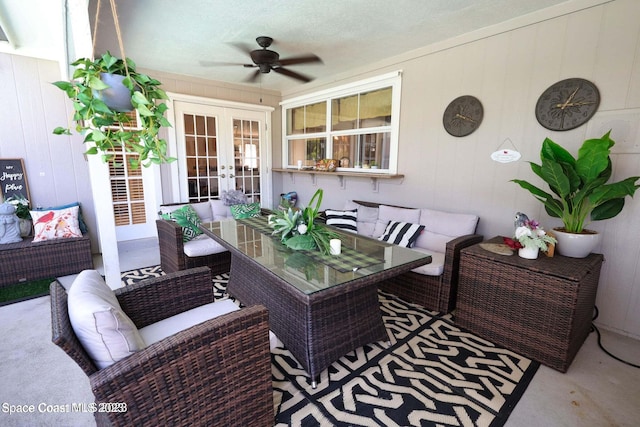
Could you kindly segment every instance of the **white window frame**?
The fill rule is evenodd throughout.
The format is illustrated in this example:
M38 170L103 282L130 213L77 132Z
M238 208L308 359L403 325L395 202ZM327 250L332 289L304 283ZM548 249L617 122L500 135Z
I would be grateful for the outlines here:
M388 169L372 169L339 168L339 170L347 170L351 172L372 173L383 173L396 174L398 161L399 129L401 94L401 80L402 70L398 71L320 91L279 102L282 109L282 163L285 168L297 168L297 165L289 164L289 141L294 139L324 137L326 141L326 158L332 158L333 142L333 136L348 135L358 135L383 132L390 132L390 142L389 165ZM381 89L392 86L392 97L391 120L390 126L331 131L331 114L332 100L375 90ZM297 134L287 135L287 110L317 103L323 101L327 102L326 132L306 134Z

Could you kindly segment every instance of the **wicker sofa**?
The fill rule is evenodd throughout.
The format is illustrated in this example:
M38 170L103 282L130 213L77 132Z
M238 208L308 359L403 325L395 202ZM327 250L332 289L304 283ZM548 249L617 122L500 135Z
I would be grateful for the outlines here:
M68 293L57 281L51 285L52 341L69 355L82 369L87 376L95 396L97 425L164 425L273 426L274 412L269 337L268 314L264 307L257 305L230 312L171 334L99 370L76 334L70 316L77 307L67 306L76 281ZM203 308L213 312L214 301L209 271L205 268L197 268L150 279L113 291L120 307L139 330L178 318L183 322L203 317L192 313Z
M226 249L205 235L201 235L188 242L184 243L181 226L172 220L158 219L156 221L162 270L167 273L203 266L209 267L213 275L229 272L230 268L231 255ZM203 222L220 220L231 216L230 208L220 200L210 200L202 202L190 204ZM185 205L186 203L163 204L160 208L159 214L169 213Z
M64 276L78 273L83 270L93 268L90 238L86 235L82 237L77 237L33 242L33 237L24 238L21 242L12 243L0 245L0 287L30 281Z
M374 238L381 236L390 220L406 222L425 225L425 229L417 239L412 249L432 254L432 263L426 265L387 280L380 285L380 289L392 293L409 302L421 305L428 309L444 313L452 311L455 307L460 257L460 250L482 241L484 237L475 233L479 219L476 215L446 212L423 208L419 209L356 200L346 202L344 211L357 211L357 233Z

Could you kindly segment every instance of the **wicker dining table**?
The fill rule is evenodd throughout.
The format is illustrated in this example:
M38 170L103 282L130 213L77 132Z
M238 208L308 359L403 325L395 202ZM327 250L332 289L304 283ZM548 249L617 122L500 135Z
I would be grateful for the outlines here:
M307 372L314 388L321 373L332 363L348 353L368 343L389 340L382 318L377 291L377 283L394 276L431 262L431 255L335 229L342 243L340 255L324 255L317 251L294 251L284 246L277 236L273 236L264 216L247 219L230 219L203 223L200 227L204 233L231 251L231 267L227 292L245 305L262 304L268 308L270 328Z

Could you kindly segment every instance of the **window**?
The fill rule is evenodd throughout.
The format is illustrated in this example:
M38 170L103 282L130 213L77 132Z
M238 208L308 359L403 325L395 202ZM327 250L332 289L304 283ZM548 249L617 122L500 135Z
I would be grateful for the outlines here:
M288 167L297 167L298 161L302 160L303 166L313 166L321 159L330 158L339 160L339 170L363 171L369 168L378 168L377 172L397 173L397 161L398 133L401 75L399 71L398 72L281 102L286 117L283 126L284 141L283 152L283 163Z

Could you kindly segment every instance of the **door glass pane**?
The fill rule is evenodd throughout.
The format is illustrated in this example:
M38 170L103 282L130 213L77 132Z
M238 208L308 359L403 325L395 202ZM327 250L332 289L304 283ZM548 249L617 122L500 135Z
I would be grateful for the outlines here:
M215 116L184 114L185 148L187 171L188 195L189 201L201 201L219 197L218 158L217 122Z
M235 179L234 185L236 190L243 191L251 202L256 202L260 201L260 189L259 185L260 177L260 153L259 149L260 137L260 130L258 121L238 119L233 119L234 141L234 147L233 151L234 155Z

